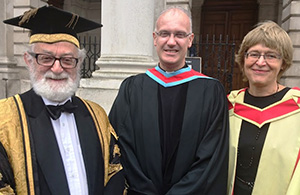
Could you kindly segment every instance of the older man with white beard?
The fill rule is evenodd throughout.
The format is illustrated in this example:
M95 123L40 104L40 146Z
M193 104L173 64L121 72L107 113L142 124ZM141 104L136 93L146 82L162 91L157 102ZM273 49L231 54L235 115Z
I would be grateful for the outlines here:
M117 136L110 124L106 114L102 108L95 103L74 96L80 80L80 67L85 57L85 51L79 48L77 33L101 27L102 25L83 18L77 15L50 6L46 6L26 12L21 16L6 20L3 22L11 25L23 27L31 30L29 50L24 54L24 59L28 67L33 88L22 94L0 100L0 194L40 194L44 195L51 194L78 194L82 195L105 194L122 194L124 186L124 180L122 174L122 168L119 162L120 153L116 144Z

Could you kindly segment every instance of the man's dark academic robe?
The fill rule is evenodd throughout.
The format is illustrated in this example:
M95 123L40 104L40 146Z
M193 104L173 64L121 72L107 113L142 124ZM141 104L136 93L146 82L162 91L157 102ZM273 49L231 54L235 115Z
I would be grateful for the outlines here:
M223 87L220 82L214 79L201 78L185 83L166 89L145 74L141 74L126 79L121 85L120 90L109 115L110 121L119 136L120 147L122 155L121 160L128 185L128 194L137 194L158 195L162 194L179 195L225 195L227 182L228 152L228 114L226 96ZM182 109L177 103L184 103ZM177 96L173 99L169 96ZM168 142L171 147L168 149ZM173 104L168 102L172 100Z
M70 194L63 164L54 132L52 126L50 118L48 114L44 103L41 97L35 94L33 90L32 90L20 95L26 113L29 130L31 155L32 161L34 184L35 194L48 195L46 194L65 195ZM74 113L84 162L86 170L88 189L90 195L95 195L107 193L105 194L122 194L123 186L122 171L112 177L106 187L104 189L104 163L101 146L95 125L90 113L82 101L78 98L74 96L72 100L78 107ZM1 164L0 171L5 177L1 179L3 184L5 180L14 187L15 183L12 175L7 167L10 167L4 148L0 142L0 166ZM111 143L112 148L115 141L112 136ZM104 130L105 127L100 127Z

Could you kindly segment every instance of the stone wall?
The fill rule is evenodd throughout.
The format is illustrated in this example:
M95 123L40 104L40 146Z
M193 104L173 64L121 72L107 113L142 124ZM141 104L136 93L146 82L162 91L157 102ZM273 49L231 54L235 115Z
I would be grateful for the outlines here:
M300 1L296 1L284 0L283 2L282 23L282 27L287 31L291 38L293 43L294 51L293 65L292 66L285 74L282 79L282 83L286 85L287 86L293 87L295 86L300 87L300 24Z

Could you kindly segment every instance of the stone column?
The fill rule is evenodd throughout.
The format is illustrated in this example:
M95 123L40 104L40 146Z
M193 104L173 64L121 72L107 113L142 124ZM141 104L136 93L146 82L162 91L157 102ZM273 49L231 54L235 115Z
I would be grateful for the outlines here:
M292 87L296 87L294 86L300 87L300 24L300 1L295 0L289 1L291 0L283 0L283 4L282 23L282 27L287 31L290 36L292 40L294 49L293 64L291 68L285 73L281 80L282 83L287 86Z
M15 69L16 65L16 61L14 61L14 52L13 48L14 44L13 37L13 27L8 26L1 22L0 23L0 28L4 30L0 30L0 37L1 41L0 48L0 98L4 98L10 96L14 92L10 92L13 84L14 86L16 79L18 79L18 71ZM2 21L8 18L13 17L13 1L7 0L5 0L0 2L0 21Z
M80 88L77 94L82 97L87 97L103 106L106 111L108 112L116 96L121 82L128 76L144 72L149 68L153 67L157 64L153 60L153 42L152 35L154 24L154 0L102 0L102 22L103 26L101 32L101 56L96 63L100 69L94 72L92 78L88 79L81 79Z
M23 59L23 54L26 49L24 44L28 44L28 30L24 30L23 28L13 27L13 26L4 24L2 21L22 14L30 8L39 7L47 4L43 1L37 0L20 0L16 1L6 0L0 0L0 37L1 41L0 48L0 98L8 97L18 93L21 93L27 90L31 87L29 80L28 72L26 68L26 65Z
M97 63L100 68L100 71L96 71L93 75L95 77L102 75L101 70L110 72L122 77L124 73L129 73L127 72L136 73L142 72L146 69L153 66L152 53L152 49L153 45L152 36L154 20L154 2L151 0L128 0L124 1L120 0L102 0L102 24L103 24L101 40L101 56Z
M174 6L179 6L187 10L190 10L191 9L192 1L193 0L166 0L167 7Z

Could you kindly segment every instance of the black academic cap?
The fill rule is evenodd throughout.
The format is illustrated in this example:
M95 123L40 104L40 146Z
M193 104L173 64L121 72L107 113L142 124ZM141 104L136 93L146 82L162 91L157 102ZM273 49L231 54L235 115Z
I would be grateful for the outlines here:
M103 26L100 24L84 18L76 14L68 12L52 6L44 6L39 8L33 9L26 11L23 15L9 19L3 21L4 23L16 26L25 28L31 30L30 43L39 42L43 42L52 43L62 41L67 41L73 43L79 48L79 42L77 37L77 33L79 33L95 29Z

